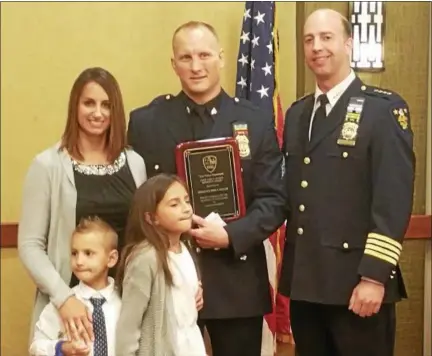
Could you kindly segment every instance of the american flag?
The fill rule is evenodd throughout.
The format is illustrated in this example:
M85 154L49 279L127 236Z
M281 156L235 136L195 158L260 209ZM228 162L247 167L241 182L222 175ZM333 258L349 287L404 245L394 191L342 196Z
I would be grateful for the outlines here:
M262 109L273 113L279 144L282 144L283 125L284 121L278 87L278 36L275 13L276 7L275 2L262 2L246 1L243 17L237 66L236 91L236 96L247 99ZM281 254L284 232L284 225L264 243L266 253L271 292L273 301L273 312L265 316L263 328L262 356L271 356L275 354L276 348L276 333L290 334L288 306L288 300L281 296L277 296L277 284L281 261ZM283 302L281 306L276 307L276 300ZM275 315L278 308L282 315Z
M278 36L275 24L275 2L262 2L246 1L240 40L239 54L237 65L236 96L245 98L265 110L273 111L279 140L282 138L283 126L283 115L278 92L277 73L274 71L277 70Z

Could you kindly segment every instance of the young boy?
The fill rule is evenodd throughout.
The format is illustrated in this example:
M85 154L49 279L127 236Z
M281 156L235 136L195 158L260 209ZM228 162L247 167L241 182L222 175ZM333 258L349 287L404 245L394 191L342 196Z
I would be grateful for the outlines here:
M95 340L92 345L87 345L83 342L78 343L67 341L65 337L66 333L61 319L56 308L52 303L48 304L42 312L36 325L33 340L30 347L30 354L34 356L105 355L114 356L115 350L115 329L121 307L121 300L114 287L114 279L108 276L108 272L118 261L117 242L117 234L109 225L97 217L82 219L73 233L71 240L71 269L80 282L74 287L75 297L86 305L92 315Z

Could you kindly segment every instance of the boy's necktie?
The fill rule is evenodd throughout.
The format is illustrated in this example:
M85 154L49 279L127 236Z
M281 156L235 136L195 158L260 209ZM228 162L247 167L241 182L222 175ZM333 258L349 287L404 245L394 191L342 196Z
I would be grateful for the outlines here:
M108 356L107 336L105 319L102 307L103 303L107 300L104 298L90 298L91 303L92 303L94 308L92 316L93 318L93 328L95 340L94 343L94 356Z

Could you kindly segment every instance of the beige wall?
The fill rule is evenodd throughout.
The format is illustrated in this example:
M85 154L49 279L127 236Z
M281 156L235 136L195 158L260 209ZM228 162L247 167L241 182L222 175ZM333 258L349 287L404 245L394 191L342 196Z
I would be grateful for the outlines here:
M426 184L426 214L431 214L432 210L431 198L432 190L432 179L431 175L432 163L431 165L432 159L431 150L432 140L432 136L431 132L432 128L432 112L431 105L432 97L431 99L432 94L431 69L432 54L431 45L431 40L429 43L429 69L428 92L429 92L428 99L428 123L427 132L428 136L427 143L427 155ZM430 17L432 17L432 5L430 5ZM432 39L432 32L430 29L430 34L429 38Z
M0 354L3 356L25 356L26 352L29 333L29 323L32 310L35 293L35 288L33 283L28 276L22 265L19 263L16 249L0 249L1 257L1 330L1 345Z
M425 275L424 279L425 283L424 324L424 355L432 356L432 275L432 241L427 242L425 258ZM429 41L429 59L428 102L427 152L426 157L427 157L426 182L426 214L431 214L431 185L432 155L431 157L432 134L431 132L432 128L432 80L432 70L431 66L432 54L432 45ZM429 6L430 17L432 18L432 5ZM430 28L430 38L432 38L432 32Z
M234 94L238 45L244 7L244 2L182 3L1 3L1 118L2 123L1 138L1 222L17 222L19 217L22 185L25 173L34 155L58 140L63 130L69 91L76 76L86 67L101 66L111 71L120 83L127 112L147 102L157 95L169 92L174 94L180 89L177 80L170 66L170 39L175 28L182 23L191 20L201 20L213 24L218 32L226 54L226 66L222 78L222 84L230 94ZM34 297L34 286L19 262L16 249L2 250L1 255L1 356L24 356L27 342L29 317ZM296 78L295 3L278 3L278 11L280 43L280 84L282 102L285 109L295 98Z
M22 182L28 166L34 155L59 139L64 126L66 109L70 88L77 75L86 67L101 66L111 71L120 83L127 111L147 102L157 95L169 92L176 93L179 89L178 82L170 66L170 42L173 30L182 23L193 19L206 21L213 24L219 33L226 55L226 65L221 82L230 94L234 93L239 37L244 7L244 2L224 3L220 2L208 3L63 3L2 3L1 20L2 25L1 38L1 90L2 94L1 171L2 188L1 201L1 222L16 222L19 217ZM281 48L280 59L281 95L285 107L295 99L296 75L295 36L295 3L279 3L278 7Z

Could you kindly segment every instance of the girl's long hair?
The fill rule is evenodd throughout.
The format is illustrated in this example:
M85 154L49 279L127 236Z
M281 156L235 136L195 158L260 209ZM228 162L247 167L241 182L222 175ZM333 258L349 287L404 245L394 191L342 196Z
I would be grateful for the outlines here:
M160 174L149 179L137 189L134 195L132 204L128 218L125 231L125 246L121 254L121 258L117 270L116 283L120 296L122 293L122 286L126 267L133 254L146 242L155 248L160 266L162 268L167 285L173 286L173 278L168 263L168 252L170 245L168 236L159 228L145 219L146 215L153 219L156 210L169 188L173 183L178 182L184 186L183 180L174 175Z

